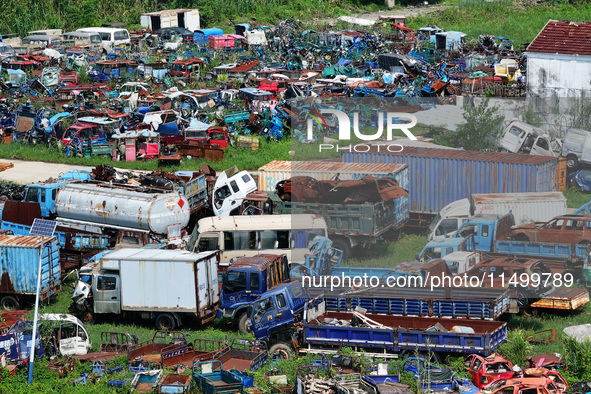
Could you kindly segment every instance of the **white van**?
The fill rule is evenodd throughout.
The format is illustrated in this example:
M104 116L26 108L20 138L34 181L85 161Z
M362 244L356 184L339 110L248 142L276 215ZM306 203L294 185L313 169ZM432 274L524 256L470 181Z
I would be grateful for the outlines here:
M83 28L76 30L82 32L96 32L101 36L102 44L103 51L110 54L115 46L128 45L131 43L130 36L128 30L119 28L93 27Z
M209 217L199 220L196 230L198 234L193 251L196 252L221 250L220 267L227 267L237 258L254 256L258 254L270 254L285 253L290 264L302 264L305 259L305 254L309 252L309 246L313 239L319 235L327 237L327 226L323 216L312 214L299 214L297 215L259 215L215 217Z
M102 47L102 40L100 34L95 32L89 32L76 31L72 32L63 33L62 37L65 47L77 46L86 49L90 50L99 51Z

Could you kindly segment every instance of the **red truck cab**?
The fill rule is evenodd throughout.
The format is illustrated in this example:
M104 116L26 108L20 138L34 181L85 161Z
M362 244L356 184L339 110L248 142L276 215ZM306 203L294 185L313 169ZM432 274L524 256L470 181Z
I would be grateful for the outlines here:
M473 354L466 358L465 365L465 369L469 374L473 383L480 389L495 381L503 379L511 379L514 375L513 366L511 362L495 354L487 357L483 357L479 355Z
M81 142L87 142L89 139L95 142L103 143L107 141L105 135L97 126L83 123L75 123L66 130L63 135L62 140L63 146L67 146L74 140L78 140Z
M224 127L212 127L207 130L208 138L208 143L212 144L217 144L223 149L227 148L229 140L228 128Z

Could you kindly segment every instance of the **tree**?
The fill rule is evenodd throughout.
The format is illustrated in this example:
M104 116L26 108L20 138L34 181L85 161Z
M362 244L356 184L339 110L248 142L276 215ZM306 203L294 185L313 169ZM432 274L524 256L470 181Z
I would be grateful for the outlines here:
M484 98L478 106L467 108L464 113L464 123L460 124L455 132L449 132L435 136L434 141L435 143L447 146L463 148L467 150L484 151L497 150L496 141L498 137L502 123L503 117L497 114L499 106L489 107L489 98Z

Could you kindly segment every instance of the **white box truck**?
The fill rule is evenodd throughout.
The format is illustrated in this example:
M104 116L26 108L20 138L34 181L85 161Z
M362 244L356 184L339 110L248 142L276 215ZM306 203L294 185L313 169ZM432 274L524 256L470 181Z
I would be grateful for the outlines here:
M514 216L516 225L534 222L545 222L557 216L566 214L566 199L562 192L547 192L543 193L509 193L473 194L471 199L461 199L445 206L430 224L429 229L428 240L453 236L462 223L475 214L490 214L503 215L511 211Z
M182 250L134 249L128 248L105 254L98 260L81 268L78 282L73 295L73 307L81 317L83 321L92 322L96 315L109 314L129 316L134 315L146 319L152 319L159 330L173 330L181 326L183 321L196 316L204 323L214 319L218 308L219 296L217 265L219 261L219 252L192 253Z

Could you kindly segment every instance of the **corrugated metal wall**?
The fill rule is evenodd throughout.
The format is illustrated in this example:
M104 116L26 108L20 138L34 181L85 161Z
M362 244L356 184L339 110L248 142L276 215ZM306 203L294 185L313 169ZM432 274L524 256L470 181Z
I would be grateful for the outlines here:
M39 253L40 237L22 236L0 236L0 265L2 272L2 279L0 287L0 291L9 292L35 293L37 285L37 274L39 263ZM59 248L56 240L46 243L43 253L42 264L42 288L45 289L49 286L53 286L55 282L60 279Z
M343 152L341 161L355 163L384 163L407 164L409 168L410 212L437 213L449 203L465 198L470 198L472 193L502 193L555 191L555 171L559 159L503 153L457 151L434 149L405 148L403 152L395 154L368 152Z

